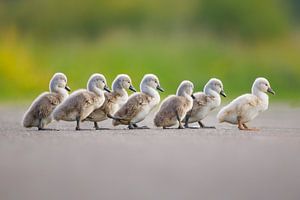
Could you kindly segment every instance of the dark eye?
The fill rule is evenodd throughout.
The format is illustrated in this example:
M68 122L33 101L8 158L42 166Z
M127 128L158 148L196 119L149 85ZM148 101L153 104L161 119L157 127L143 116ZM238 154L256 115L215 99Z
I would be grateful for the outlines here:
M268 86L268 84L265 84L265 86Z

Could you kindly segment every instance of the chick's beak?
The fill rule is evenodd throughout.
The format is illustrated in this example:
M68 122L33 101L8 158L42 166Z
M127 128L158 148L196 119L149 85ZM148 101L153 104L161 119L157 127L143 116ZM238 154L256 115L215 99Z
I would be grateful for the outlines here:
M134 91L132 92L137 92L135 88L131 85L130 84L129 90Z
M65 88L69 93L71 91L70 87L66 85Z
M162 87L161 88L159 84L156 88L158 90L162 92L164 92L164 89Z
M271 93L271 94L275 95L275 93L271 87L270 86L267 90L267 92Z
M226 95L224 91L225 90L221 90L220 94L224 97L226 97Z
M195 98L194 94L191 95L192 99L196 99Z
M107 85L105 85L104 88L104 90L110 93L111 92Z

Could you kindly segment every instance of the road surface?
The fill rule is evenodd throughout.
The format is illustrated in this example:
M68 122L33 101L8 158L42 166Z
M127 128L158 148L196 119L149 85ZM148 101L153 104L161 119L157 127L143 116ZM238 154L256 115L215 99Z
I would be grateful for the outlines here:
M234 126L227 124L217 124L214 112L204 122L208 125L216 125L218 129L194 129L178 130L174 129L166 130L157 129L143 130L127 130L122 127L117 127L113 130L94 131L90 130L78 132L74 131L75 123L54 123L49 127L61 129L61 131L39 132L34 129L24 129L21 125L20 121L25 110L25 106L2 106L0 108L0 200L19 200L87 199L108 200L112 199L133 200L197 200L201 199L208 200L233 200L263 199L278 200L300 200L300 108L292 108L282 105L270 105L270 109L253 121L249 126L261 128L259 132L241 132ZM110 120L99 124L103 127L112 128ZM151 115L142 125L149 125L153 128ZM82 127L92 129L92 123L85 122Z

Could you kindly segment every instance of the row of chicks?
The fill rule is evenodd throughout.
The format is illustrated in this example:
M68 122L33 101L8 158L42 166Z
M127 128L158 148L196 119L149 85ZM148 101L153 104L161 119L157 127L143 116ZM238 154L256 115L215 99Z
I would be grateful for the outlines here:
M23 126L28 128L37 126L39 130L50 130L45 127L53 120L76 121L76 130L81 130L80 123L84 121L89 121L94 122L94 126L96 130L101 130L97 123L110 118L114 126L121 125L127 125L129 129L140 129L149 128L146 126L139 127L137 124L145 119L148 114L160 103L160 96L158 91L164 91L160 85L159 80L154 74L148 74L144 76L140 84L140 93L136 91L129 76L125 74L118 75L113 82L112 87L112 92L108 87L105 77L101 74L93 74L89 79L87 83L87 89L81 89L76 91L69 95L70 89L67 85L67 77L62 73L56 73L52 78L49 85L50 91L43 93L35 99L23 117ZM222 83L219 79L213 78L206 83L203 92L193 93L194 89L193 83L189 81L182 81L177 90L176 95L169 95L161 104L159 110L155 115L154 120L154 126L166 128L178 125L178 129L189 128L190 123L198 122L201 128L215 128L205 126L201 121L213 110L221 105L221 95L226 97ZM240 130L255 130L247 127L246 123L252 120L260 113L268 109L268 92L274 94L267 79L263 78L257 78L254 82L252 88L252 92L238 97L220 110L217 116L219 122L227 122L233 124L237 124ZM129 98L127 92L128 89L134 92Z

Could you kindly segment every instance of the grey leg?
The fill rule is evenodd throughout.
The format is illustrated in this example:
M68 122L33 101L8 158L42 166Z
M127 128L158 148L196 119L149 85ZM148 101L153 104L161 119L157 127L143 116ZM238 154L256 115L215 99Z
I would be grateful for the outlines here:
M38 128L39 131L59 131L56 129L44 128L43 124L42 123L42 119L39 119L39 123Z
M149 129L149 127L145 126L140 127L135 123L130 123L128 126L129 129Z
M208 128L215 129L215 126L206 126L200 121L198 121L198 125L199 124L201 128Z
M147 126L141 126L143 127L138 127L138 129L151 129Z
M188 113L185 118L185 122L184 126L185 128L194 129L198 129L198 127L193 127L189 126L189 122L188 124L190 116Z
M184 129L184 127L183 127L179 116L177 110L176 113L176 117L179 123L178 129Z
M100 130L100 129L97 122L94 122L94 127L96 130Z
M94 126L95 130L111 130L108 128L101 128L99 127L97 122L94 122Z
M184 126L185 128L189 128L189 123L188 122L190 117L191 116L187 114L185 118L185 122Z
M131 122L128 126L128 129L135 129L136 127L135 128L136 124L134 126Z
M76 117L76 126L75 130L81 130L80 125L80 117Z
M39 119L38 130L43 130L42 119L41 118Z

